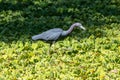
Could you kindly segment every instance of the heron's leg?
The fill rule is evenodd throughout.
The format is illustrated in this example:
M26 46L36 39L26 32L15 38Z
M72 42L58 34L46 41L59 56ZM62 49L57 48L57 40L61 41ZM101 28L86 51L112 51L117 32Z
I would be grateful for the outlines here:
M50 51L51 45L50 43L49 48L47 53L50 54Z
M52 51L53 53L55 50L55 44L54 46L55 42L54 40L51 45L51 48L53 48Z
M50 54L51 46L51 45L50 43L48 49L47 54Z
M50 42L48 53L49 55L51 52L52 46L53 48L53 52L55 50L54 47L55 42L54 40L51 44Z
M50 42L48 52L46 53L50 54L51 52L52 47L53 43L54 42Z

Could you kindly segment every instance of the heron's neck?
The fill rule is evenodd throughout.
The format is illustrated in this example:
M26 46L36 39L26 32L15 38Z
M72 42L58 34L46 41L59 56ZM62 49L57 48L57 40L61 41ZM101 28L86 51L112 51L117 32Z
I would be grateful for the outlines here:
M74 24L72 25L71 25L69 29L67 31L63 31L62 35L65 36L72 32L75 26Z

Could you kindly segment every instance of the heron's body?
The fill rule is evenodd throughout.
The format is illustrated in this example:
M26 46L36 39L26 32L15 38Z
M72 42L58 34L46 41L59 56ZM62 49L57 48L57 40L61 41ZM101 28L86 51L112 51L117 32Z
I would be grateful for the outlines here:
M47 31L43 32L40 34L33 36L32 37L33 40L38 40L39 39L47 41L56 41L59 37L63 36L67 36L68 34L72 32L72 31L75 26L79 26L81 28L85 30L85 29L80 23L76 23L72 25L71 26L67 31L62 30L61 28L57 28L51 29Z
M35 40L39 39L47 41L56 41L61 35L63 31L62 29L58 28L53 28L55 29L51 29L47 31L43 32L40 34L33 36L32 39Z

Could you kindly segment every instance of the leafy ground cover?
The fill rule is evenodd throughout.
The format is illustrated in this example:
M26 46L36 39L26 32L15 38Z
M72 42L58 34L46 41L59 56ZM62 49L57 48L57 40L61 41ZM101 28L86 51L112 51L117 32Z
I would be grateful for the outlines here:
M70 1L60 0L55 1L53 0L0 0L0 80L34 80L32 79L39 80L67 80L120 80L120 5L120 0L103 0L105 1L99 0L68 0ZM58 27L66 30L73 22L81 22L88 30L84 31L76 29L67 37L55 43L51 48L50 54L48 54L49 44L42 41L32 41L30 37L41 32L51 28Z

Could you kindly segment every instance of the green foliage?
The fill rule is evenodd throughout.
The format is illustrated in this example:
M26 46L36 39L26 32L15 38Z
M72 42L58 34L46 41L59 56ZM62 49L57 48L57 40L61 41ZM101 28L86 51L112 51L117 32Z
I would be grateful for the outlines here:
M0 80L17 80L21 79L32 80L34 79L39 80L58 80L56 79L71 80L120 80L120 5L120 1L118 0L67 0L11 0L0 0ZM55 27L59 27L65 30L69 28L70 25L75 22L80 22L88 29L85 31L81 31L76 29L66 38L57 42L50 48L49 44L42 41L32 41L30 37L41 32ZM48 55L49 48L50 51Z

